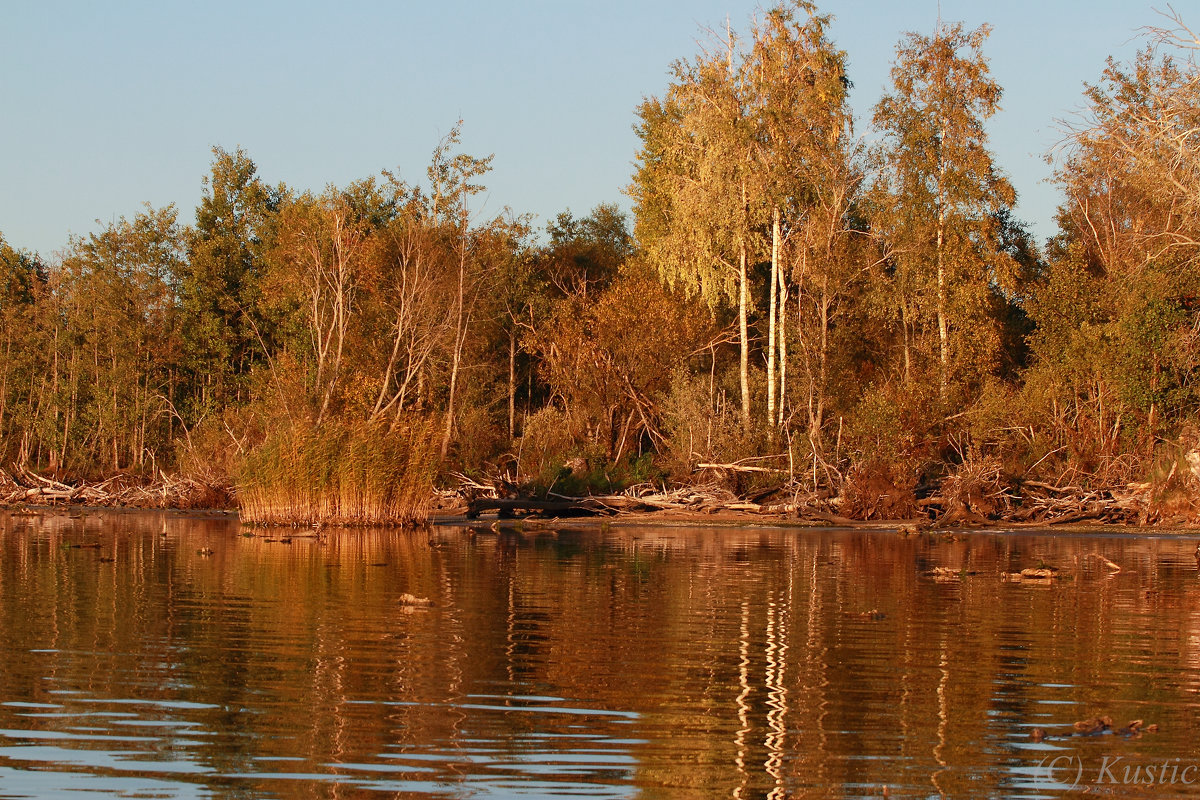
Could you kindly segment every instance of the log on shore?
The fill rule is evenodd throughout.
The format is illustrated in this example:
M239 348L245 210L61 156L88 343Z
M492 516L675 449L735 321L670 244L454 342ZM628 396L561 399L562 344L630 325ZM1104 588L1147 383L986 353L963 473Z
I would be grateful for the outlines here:
M547 500L512 498L476 498L469 502L466 517L475 520L483 511L497 510L501 516L511 516L520 511L547 513L563 516L583 516L606 515L616 513L617 509L607 506L592 498L584 498L569 500Z

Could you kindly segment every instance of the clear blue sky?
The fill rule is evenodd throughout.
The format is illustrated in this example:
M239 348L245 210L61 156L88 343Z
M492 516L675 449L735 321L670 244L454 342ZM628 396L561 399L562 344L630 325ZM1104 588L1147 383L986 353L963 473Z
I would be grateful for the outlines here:
M439 138L462 116L466 151L495 156L485 211L534 212L542 223L566 207L583 214L600 201L628 204L622 193L635 155L634 109L642 97L664 91L670 61L695 54L701 26L723 27L726 16L741 31L760 4L743 0L610 0L586 3L569 0L404 2L72 2L9 0L0 17L0 230L12 245L51 255L75 235L150 205L177 204L184 222L191 222L214 145L245 148L267 181L316 190L392 169L418 181ZM1081 108L1081 83L1098 78L1106 56L1130 57L1138 27L1162 22L1152 3L1132 0L970 2L943 0L943 19L995 26L987 48L995 77L1005 88L1004 110L991 125L993 151L1021 194L1020 212L1041 238L1052 233L1057 196L1042 156L1060 137L1054 122ZM904 30L931 32L938 16L937 1L825 0L820 10L837 16L831 35L848 53L861 132L885 83L895 45Z

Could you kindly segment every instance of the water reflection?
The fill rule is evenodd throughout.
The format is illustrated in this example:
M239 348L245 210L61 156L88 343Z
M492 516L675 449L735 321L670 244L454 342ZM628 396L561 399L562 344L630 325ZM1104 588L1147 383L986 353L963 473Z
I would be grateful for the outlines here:
M179 797L524 796L781 798L785 797L894 797L1053 797L1084 788L1122 795L1101 769L1114 759L1139 768L1190 759L1200 680L1200 592L1191 542L1179 538L979 533L954 538L824 530L670 529L357 531L327 538L248 537L227 517L96 511L85 516L0 516L0 797ZM1136 737L1073 735L1072 721L1102 714L1159 723L1161 731ZM1044 564L1060 567L1064 577L1044 582L1002 583L998 574ZM1156 794L1194 795L1177 773L1173 783L1155 772ZM402 594L431 599L430 606L404 605ZM1035 725L1050 734L1043 742L1030 740Z

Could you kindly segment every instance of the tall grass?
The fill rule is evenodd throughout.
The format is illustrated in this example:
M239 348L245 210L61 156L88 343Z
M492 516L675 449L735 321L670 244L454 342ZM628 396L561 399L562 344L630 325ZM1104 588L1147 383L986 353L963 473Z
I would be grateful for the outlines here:
M333 422L314 428L291 428L275 431L240 464L236 474L239 505L243 521L260 525L341 524L405 524L424 521L428 516L437 461L434 427L430 420L416 418L394 430L387 426Z

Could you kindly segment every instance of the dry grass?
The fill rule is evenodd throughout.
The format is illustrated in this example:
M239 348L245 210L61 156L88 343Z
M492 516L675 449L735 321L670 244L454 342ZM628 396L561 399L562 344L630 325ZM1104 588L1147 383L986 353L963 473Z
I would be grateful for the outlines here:
M237 473L238 499L243 521L259 525L411 524L427 519L433 496L433 481L437 466L436 443L432 421L416 417L396 429L380 426L329 423L318 429L285 430L274 433L242 462Z

